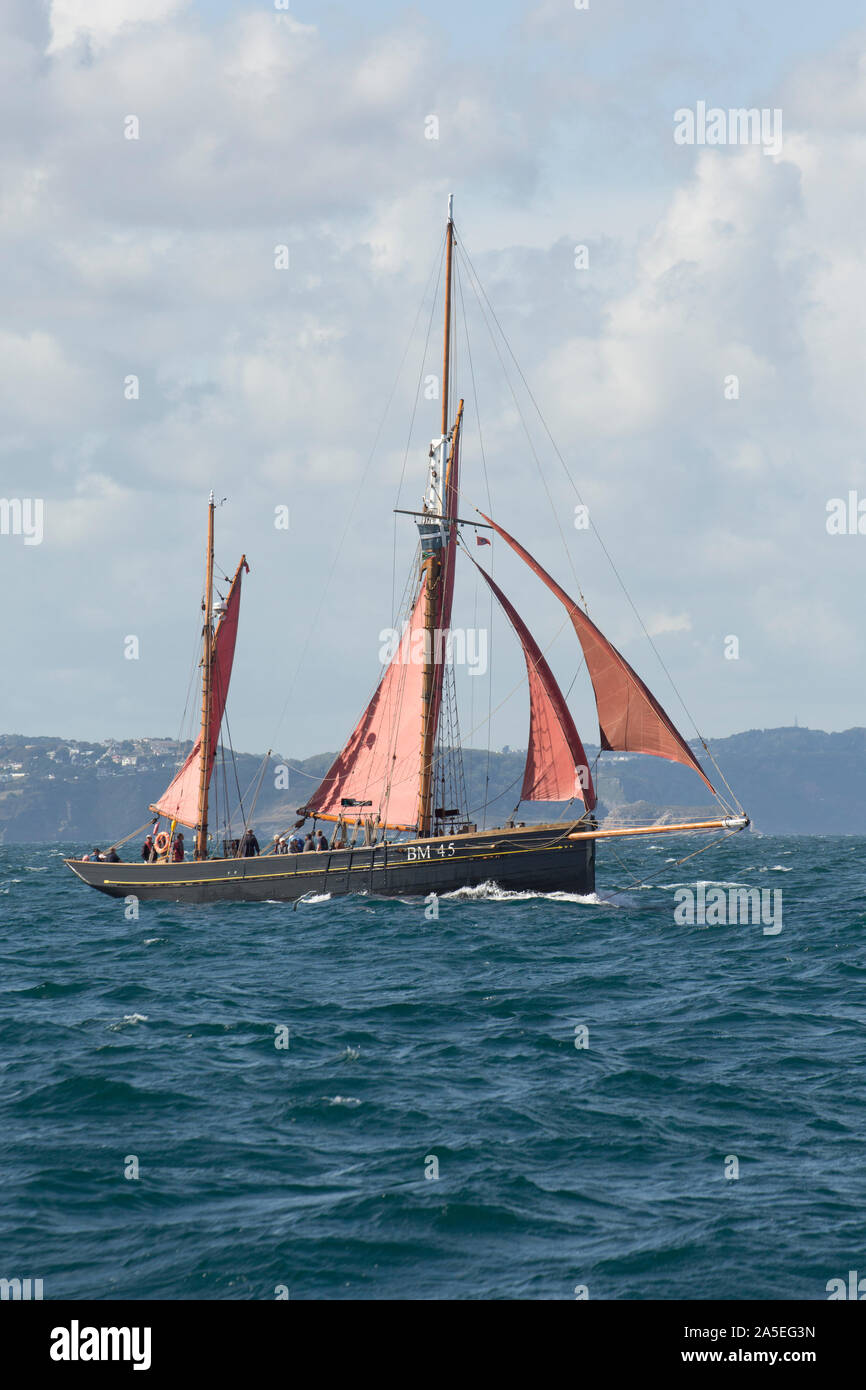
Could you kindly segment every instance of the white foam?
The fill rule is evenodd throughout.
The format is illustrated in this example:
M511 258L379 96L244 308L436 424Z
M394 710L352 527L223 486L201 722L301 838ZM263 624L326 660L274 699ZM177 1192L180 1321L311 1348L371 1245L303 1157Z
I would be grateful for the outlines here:
M133 1026L142 1021L148 1021L148 1016L135 1013L130 1015L125 1015L121 1021L110 1025L111 1031L117 1031L126 1026Z
M479 885L464 887L442 895L442 899L455 900L511 902L541 900L598 905L602 905L602 901L596 893L580 894L557 891L547 893L532 890L516 891L502 889L495 881L488 880Z
M748 885L733 881L697 880L697 886L711 887L734 888L748 887Z
M751 885L728 881L712 881L700 880L696 882L661 883L656 885L649 884L645 886L651 887L655 886L661 889L668 889L688 888L693 890L697 887L711 888L718 887L723 888L748 889Z

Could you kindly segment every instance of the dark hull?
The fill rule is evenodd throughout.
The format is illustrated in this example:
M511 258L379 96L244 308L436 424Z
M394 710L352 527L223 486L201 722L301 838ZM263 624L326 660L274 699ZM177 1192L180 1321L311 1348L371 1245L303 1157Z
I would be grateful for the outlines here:
M595 840L568 840L573 823L509 830L501 830L335 851L173 864L64 862L86 884L114 897L194 903L256 901L292 901L309 894L408 896L438 895L492 881L505 890L562 891L586 894L594 891Z

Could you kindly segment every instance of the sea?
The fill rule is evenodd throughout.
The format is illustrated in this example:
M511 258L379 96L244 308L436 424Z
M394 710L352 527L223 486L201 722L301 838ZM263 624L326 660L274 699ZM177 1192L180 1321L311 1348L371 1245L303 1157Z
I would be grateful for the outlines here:
M426 903L422 899L313 898L298 904L182 906L126 903L89 891L61 863L86 845L0 845L0 1279L41 1279L44 1299L271 1300L275 1299L824 1300L829 1282L866 1269L866 873L866 841L853 837L771 837L748 832L718 843L666 835L600 844L596 895L506 893L491 884ZM736 887L765 890L763 916L735 892Z

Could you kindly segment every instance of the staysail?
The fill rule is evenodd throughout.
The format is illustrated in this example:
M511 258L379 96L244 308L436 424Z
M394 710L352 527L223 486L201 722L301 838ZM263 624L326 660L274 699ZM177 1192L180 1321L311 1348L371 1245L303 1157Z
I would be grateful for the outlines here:
M563 695L536 641L516 610L489 574L476 564L507 616L521 644L526 664L530 698L530 726L521 800L566 801L576 798L583 800L590 811L595 806L596 798L586 754Z
M426 587L423 583L397 648L373 696L350 737L315 793L307 800L306 812L326 819L368 817L392 828L415 827L418 811L419 767L418 752L422 727L422 688L424 665Z
M231 583L223 612L214 632L211 665L211 689L209 722L210 742L207 777L209 783L212 770L232 672L238 625L242 573L249 568L243 559ZM199 735L188 757L158 801L151 806L151 810L191 828L197 828L199 821L199 797L202 767L201 735Z
M716 792L694 754L653 695L625 659L569 596L517 540L485 515L485 520L512 548L559 599L567 609L584 654L595 694L602 749L649 754L685 765L697 772L714 796Z

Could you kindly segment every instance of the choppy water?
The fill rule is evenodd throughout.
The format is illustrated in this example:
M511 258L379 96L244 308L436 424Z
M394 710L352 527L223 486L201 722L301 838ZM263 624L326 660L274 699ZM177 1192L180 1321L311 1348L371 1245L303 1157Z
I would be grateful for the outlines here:
M473 893L441 900L438 920L426 920L423 903L357 898L306 903L195 907L142 904L138 921L125 920L123 904L88 891L63 868L57 847L0 847L0 1276L43 1278L45 1297L271 1299L280 1284L295 1298L571 1298L582 1283L592 1298L826 1298L826 1280L866 1266L864 1130L866 933L866 840L743 835L679 868L668 862L697 844L663 837L619 850L630 866L655 877L659 886L613 893L631 877L609 852L600 850L599 901ZM678 926L673 917L675 887L697 880L783 889L783 930L766 935L760 925ZM289 1028L287 1050L274 1047L280 1026ZM739 1179L724 1177L730 1157L739 1159ZM134 1154L141 1176L123 1177Z

